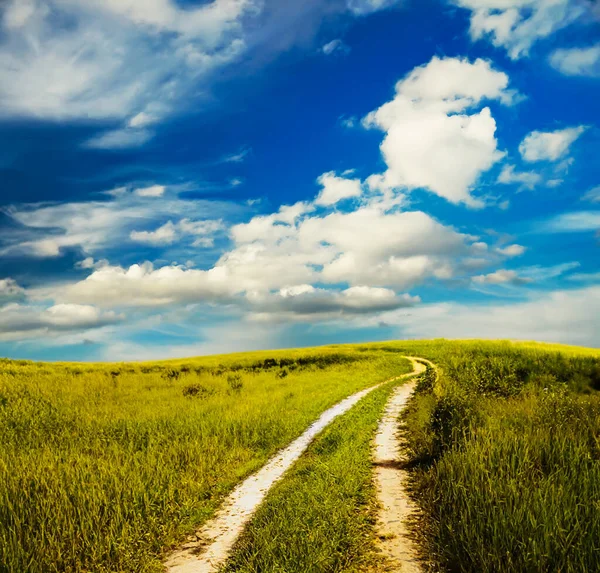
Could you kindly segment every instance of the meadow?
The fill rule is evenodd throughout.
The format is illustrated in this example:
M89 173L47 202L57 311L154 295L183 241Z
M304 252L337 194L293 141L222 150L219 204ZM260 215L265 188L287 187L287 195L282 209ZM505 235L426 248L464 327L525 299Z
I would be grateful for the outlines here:
M420 520L414 525L424 556L435 570L455 572L546 572L577 573L600 571L600 368L600 352L596 350L534 344L467 342L448 342L438 345L399 345L398 350L412 350L435 361L440 366L438 375L431 371L420 381L417 392L404 416L412 464L412 493L422 512Z
M162 571L161 561L169 549L178 545L213 513L223 496L240 480L264 464L271 455L300 434L323 411L351 393L411 370L408 362L399 355L392 359L382 351L362 352L346 347L219 356L191 360L135 364L46 364L3 360L0 364L0 565L1 573L96 572L132 571L148 573Z
M0 362L0 573L85 572L159 572L165 555L212 515L226 493L300 433L326 409L352 393L411 370L403 355L426 357L438 366L422 375L403 417L411 478L411 493L421 511L412 525L426 564L431 571L464 572L600 572L600 350L533 343L434 340L339 346L136 364L48 364L8 361ZM270 493L240 539L226 568L227 573L333 573L386 570L377 554L374 527L377 506L372 477L371 447L378 420L396 381L384 384L327 427Z

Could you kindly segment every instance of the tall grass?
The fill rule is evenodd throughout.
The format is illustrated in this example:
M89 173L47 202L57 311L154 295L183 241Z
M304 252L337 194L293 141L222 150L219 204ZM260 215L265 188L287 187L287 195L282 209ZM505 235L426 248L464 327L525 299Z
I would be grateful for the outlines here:
M441 376L419 385L419 391L405 415L412 458L416 466L412 476L415 497L424 512L419 528L426 552L443 570L462 572L555 572L568 573L600 571L600 386L600 353L581 353L572 349L558 353L539 346L462 342L421 349L441 365Z
M161 571L161 559L168 547L176 545L212 514L223 495L245 476L259 467L277 450L299 435L322 411L353 392L408 370L405 360L378 352L359 353L347 348L239 355L165 363L110 365L52 365L5 361L0 364L0 573L93 572L131 571L148 573Z

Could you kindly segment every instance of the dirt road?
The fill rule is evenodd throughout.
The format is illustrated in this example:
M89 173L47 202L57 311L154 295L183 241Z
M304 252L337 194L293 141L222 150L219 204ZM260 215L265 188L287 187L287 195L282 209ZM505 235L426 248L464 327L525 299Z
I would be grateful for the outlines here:
M165 564L168 573L215 573L226 561L237 539L270 489L302 454L316 436L336 418L346 412L368 394L388 381L382 383L356 393L335 405L323 413L303 434L275 456L260 470L238 485L226 499L218 512L196 535L196 540L188 543L169 557ZM411 377L414 372L397 378Z

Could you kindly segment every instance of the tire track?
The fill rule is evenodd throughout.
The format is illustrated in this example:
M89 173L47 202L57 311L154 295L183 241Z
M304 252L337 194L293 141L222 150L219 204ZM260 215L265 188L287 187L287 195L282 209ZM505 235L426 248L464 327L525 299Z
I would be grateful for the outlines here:
M213 518L206 523L196 535L196 540L186 544L179 550L173 553L165 563L166 571L170 573L212 573L218 571L225 563L235 543L245 527L270 489L304 452L316 436L335 419L349 410L364 397L387 382L416 375L417 371L412 372L386 381L356 393L343 400L327 410L298 438L274 456L265 466L238 485L226 499ZM416 362L411 360L416 369Z
M378 544L381 551L386 560L387 570L405 573L421 573L422 569L415 544L410 535L406 520L414 515L416 510L407 492L408 471L403 468L403 462L407 462L401 441L398 436L398 419L415 387L416 381L395 388L388 402L379 425L374 444L375 481L380 505L377 524ZM431 362L419 358L405 357L412 361L416 373L420 374L426 370L423 362L435 368Z

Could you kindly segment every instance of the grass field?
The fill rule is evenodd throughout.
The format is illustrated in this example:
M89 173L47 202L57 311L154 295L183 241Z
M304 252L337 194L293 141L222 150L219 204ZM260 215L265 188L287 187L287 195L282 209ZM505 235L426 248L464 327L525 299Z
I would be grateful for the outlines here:
M139 364L104 365L46 364L6 361L0 363L0 573L91 572L159 572L163 556L211 516L226 492L299 434L327 408L356 391L411 370L403 355L422 356L439 365L437 376L430 370L421 380L405 414L411 459L412 493L422 512L415 529L423 552L434 570L453 572L600 572L600 350L532 343L435 340L352 345ZM273 488L237 545L226 571L242 573L348 572L377 569L373 529L375 508L370 459L372 437L393 382L378 389L321 433L287 475Z
M2 573L161 571L161 559L167 549L181 541L212 514L222 497L241 479L262 465L273 453L296 437L324 410L351 393L410 370L407 360L379 351L363 353L346 347L314 350L258 353L149 364L98 365L40 364L4 361L0 365L0 569Z
M600 352L586 349L528 344L462 342L410 348L436 361L442 369L439 378L431 376L420 384L418 393L405 415L414 469L412 476L415 497L424 512L418 528L425 554L443 571L470 572L547 572L576 573L600 571L600 393Z

